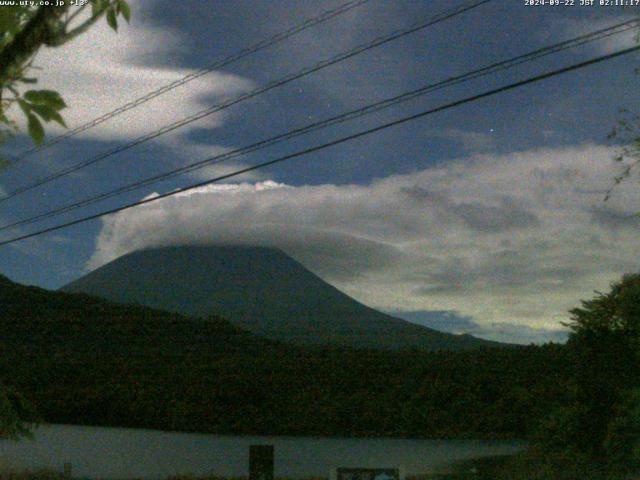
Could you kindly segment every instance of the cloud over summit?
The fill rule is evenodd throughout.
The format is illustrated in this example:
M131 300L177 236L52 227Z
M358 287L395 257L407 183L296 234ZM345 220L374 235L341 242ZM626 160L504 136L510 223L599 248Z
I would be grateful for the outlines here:
M374 181L368 185L338 185L292 186L272 181L208 186L106 218L88 267L92 269L135 249L178 244L243 244L277 246L332 283L367 304L383 309L399 311L435 310L459 312L482 325L501 323L554 329L580 299L590 297L593 289L604 289L624 272L640 270L637 239L638 225L628 221L621 229L618 218L640 209L640 195L635 185L622 184L604 208L601 191L607 188L614 175L611 149L587 144L578 148L530 151L498 156L482 155L462 159L407 175L396 175Z

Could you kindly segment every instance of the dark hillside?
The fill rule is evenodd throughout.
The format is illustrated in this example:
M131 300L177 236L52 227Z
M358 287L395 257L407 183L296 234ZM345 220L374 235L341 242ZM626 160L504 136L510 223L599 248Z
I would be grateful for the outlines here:
M439 437L523 437L538 418L566 394L563 373L564 349L555 346L449 352L306 349L271 342L242 331L218 318L199 320L137 306L118 305L85 295L74 295L21 286L0 277L0 378L31 400L44 419L49 422L136 427L217 433Z

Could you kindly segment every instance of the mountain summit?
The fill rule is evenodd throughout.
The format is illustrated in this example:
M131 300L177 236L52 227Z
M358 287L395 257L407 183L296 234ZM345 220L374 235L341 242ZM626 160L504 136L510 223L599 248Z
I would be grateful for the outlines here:
M461 336L440 332L395 318L363 305L327 283L281 251L274 248L226 246L178 246L137 251L121 257L62 288L65 292L82 292L120 303L139 304L190 316L205 317L212 315L222 316L238 326L265 337L303 345L331 345L382 349L417 348L433 350L443 349L458 350L498 344L465 335Z

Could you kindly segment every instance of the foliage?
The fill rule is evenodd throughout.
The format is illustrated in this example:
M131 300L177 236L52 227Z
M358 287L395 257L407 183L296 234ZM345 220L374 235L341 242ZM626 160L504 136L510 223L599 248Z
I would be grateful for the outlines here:
M542 452L533 448L526 452L515 455L506 462L496 473L491 480L616 480L623 480L623 477L613 477L606 472L602 465L592 461L589 457L576 452L569 454L565 452Z
M0 471L0 480L69 480L63 473L48 469L39 469L41 470L17 472L4 472Z
M523 438L545 412L564 401L564 380L558 373L566 359L560 346L486 349L459 352L385 351L295 347L268 341L245 332L220 319L196 320L139 306L117 305L85 295L66 294L6 283L0 286L0 376L4 375L33 402L46 422L149 428L217 433L346 436L392 436L456 438Z
M6 113L16 104L27 119L28 134L37 145L42 144L45 135L43 124L52 121L66 126L60 112L66 105L58 93L50 90L30 90L23 92L24 85L37 83L37 79L28 75L33 68L34 57L42 46L55 47L61 46L83 33L101 17L105 16L110 27L117 31L119 15L129 22L130 16L130 8L125 0L91 0L80 7L73 7L70 2L57 6L36 6L36 2L21 2L14 6L3 6L0 10L0 144L17 132L17 122ZM90 5L91 11L82 21L78 21L81 15ZM22 5L22 3L33 3L33 5Z
M577 453L575 446L579 444L580 438L583 434L583 429L588 413L585 408L580 405L571 404L573 405L564 405L555 409L542 420L534 435L534 440L537 450L546 454L550 454L562 452L562 454L571 455Z
M628 393L623 399L619 406L613 419L609 425L604 443L604 447L608 457L611 462L616 465L620 465L633 471L640 471L640 388L636 388Z
M622 339L626 338L637 347L640 336L640 274L629 274L623 276L622 280L612 284L610 292L606 294L597 291L594 299L582 301L582 307L570 310L572 316L571 321L565 324L572 330L573 341L578 341L592 334L604 334L609 333L621 335Z
M609 293L596 292L594 299L582 301L582 306L571 310L571 321L565 324L572 330L567 346L567 363L564 368L569 374L568 388L570 393L570 401L553 410L539 425L528 453L516 457L504 470L500 478L561 479L612 480L632 478L640 472L640 274L624 275L620 282L612 283Z
M17 439L24 436L30 436L30 427L36 417L32 406L26 399L12 388L0 384L0 438Z
M624 108L621 112L623 117L612 130L608 137L611 141L615 139L622 143L614 159L622 167L620 173L614 177L614 183L607 191L605 197L605 202L609 199L617 185L631 176L634 169L636 169L640 161L640 116Z
M582 302L582 307L571 310L572 317L570 322L566 324L572 331L569 339L568 346L573 356L573 373L577 387L577 401L587 409L588 421L583 428L589 430L584 432L582 447L594 454L604 454L603 445L608 426L614 416L616 406L622 401L626 391L635 387L640 387L640 274L624 276L620 282L612 284L610 292L606 294L597 292L593 299Z

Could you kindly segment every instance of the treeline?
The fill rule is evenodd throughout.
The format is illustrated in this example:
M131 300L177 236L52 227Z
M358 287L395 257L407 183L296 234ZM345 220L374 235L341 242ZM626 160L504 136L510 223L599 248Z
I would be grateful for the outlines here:
M640 478L640 274L624 275L621 281L612 284L609 293L597 293L592 299L583 301L581 307L573 308L568 325L572 331L565 349L568 356L566 368L569 374L565 386L568 393L566 401L543 416L533 431L532 440L528 451L510 460L492 476L493 480L526 478L532 480L627 480Z
M237 329L222 319L195 320L138 306L120 306L88 296L66 294L13 284L4 279L0 284L0 380L17 391L32 403L41 419L45 422L147 428L200 432L244 434L390 436L457 438L527 438L546 414L568 402L568 359L566 349L560 346L484 349L463 352L387 351L333 349L304 349L267 341Z

